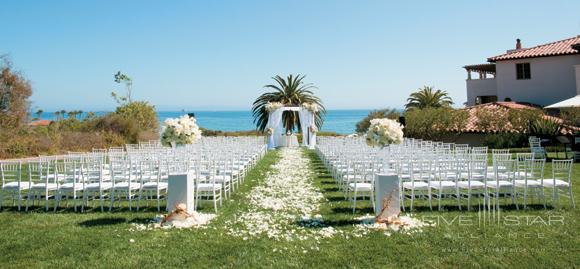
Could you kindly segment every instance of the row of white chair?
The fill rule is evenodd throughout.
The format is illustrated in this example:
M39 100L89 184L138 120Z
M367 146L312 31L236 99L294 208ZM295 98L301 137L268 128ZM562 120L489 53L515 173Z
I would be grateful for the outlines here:
M203 199L212 199L216 212L223 196L226 200L239 186L249 171L264 154L266 149L263 139L246 137L236 138L222 138L204 138L196 144L173 148L162 147L157 141L133 145L128 145L124 148L96 149L89 153L71 152L64 156L42 157L26 160L0 162L0 174L2 181L2 189L0 193L0 208L6 194L11 196L13 206L17 206L19 211L23 205L22 201L26 201L26 210L37 201L45 200L45 210L49 210L49 200L54 199L54 211L64 202L66 207L71 200L75 211L79 205L82 210L92 202L93 207L98 200L102 211L107 205L110 211L116 204L120 206L123 200L127 200L130 211L135 204L138 210L142 200L157 200L157 210L161 210L161 200L166 197L168 186L168 175L175 173L195 172L196 208Z
M560 193L569 196L571 205L575 207L572 190L572 160L552 160L552 178L544 179L544 173L546 160L536 158L533 153L517 153L515 160L507 149L492 149L492 165L488 166L488 151L486 147L472 147L456 144L409 139L405 139L403 144L390 146L383 149L371 148L366 145L363 139L355 138L321 138L318 143L317 151L346 197L350 200L355 211L357 198L368 196L373 204L375 174L381 172L396 173L400 181L400 191L403 210L405 210L405 203L409 200L411 210L413 210L415 199L425 199L432 210L433 199L437 199L439 209L442 210L442 198L451 198L457 202L457 206L461 209L463 197L467 199L467 209L471 208L471 197L482 197L488 205L492 202L499 208L499 198L511 198L512 203L519 209L519 198L523 198L523 207L527 208L529 196L533 195L541 199L546 208L545 189L552 193L554 203L559 203Z

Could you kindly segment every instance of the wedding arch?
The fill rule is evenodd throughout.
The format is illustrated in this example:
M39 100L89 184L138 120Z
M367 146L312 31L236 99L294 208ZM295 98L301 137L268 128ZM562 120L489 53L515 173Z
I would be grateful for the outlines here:
M283 112L288 111L298 112L301 132L303 136L302 145L313 149L316 144L316 127L314 113L302 106L298 107L294 106L283 106L269 111L267 127L269 131L268 132L268 148L271 149L281 146L280 139L284 133L284 128L282 124L282 120Z

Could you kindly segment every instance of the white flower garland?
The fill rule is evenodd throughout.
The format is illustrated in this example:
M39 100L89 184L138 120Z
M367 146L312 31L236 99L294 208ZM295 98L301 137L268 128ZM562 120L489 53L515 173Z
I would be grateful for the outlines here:
M319 106L317 104L313 103L303 103L301 106L305 109L313 113L318 113L320 110Z
M284 105L280 102L268 102L265 106L266 111L271 112L283 107Z

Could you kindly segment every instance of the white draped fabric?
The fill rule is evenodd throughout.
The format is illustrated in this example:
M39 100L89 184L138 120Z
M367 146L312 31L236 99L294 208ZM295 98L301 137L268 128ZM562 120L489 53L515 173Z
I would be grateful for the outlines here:
M274 132L270 136L268 140L268 148L271 149L277 147L278 140L277 138L281 136L283 132L282 119L283 111L285 110L281 109L278 109L274 111L269 113L267 128L272 128Z
M284 111L297 111L299 116L300 122L301 131L303 135L303 140L302 145L308 147L313 148L316 143L316 135L310 131L310 127L314 122L314 114L308 110L301 107L283 107L269 113L267 128L273 128L273 133L268 139L268 148L271 149L281 146L283 146L280 141L283 141L279 138L284 134L284 129L282 125L282 116Z

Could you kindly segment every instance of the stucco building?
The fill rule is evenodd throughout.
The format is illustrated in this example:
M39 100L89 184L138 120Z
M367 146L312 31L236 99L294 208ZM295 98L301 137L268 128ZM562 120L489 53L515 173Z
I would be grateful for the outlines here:
M468 74L466 82L467 92L467 105L470 106L499 101L509 101L529 103L541 106L546 106L580 94L580 35L575 37L527 48L523 48L518 38L515 49L509 50L504 54L488 58L488 63L464 66Z

